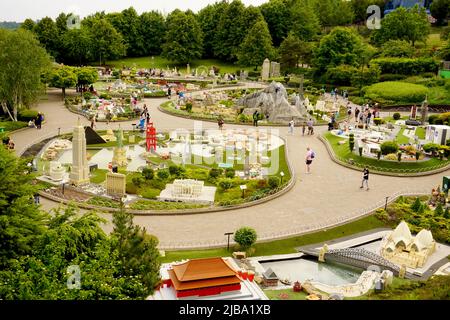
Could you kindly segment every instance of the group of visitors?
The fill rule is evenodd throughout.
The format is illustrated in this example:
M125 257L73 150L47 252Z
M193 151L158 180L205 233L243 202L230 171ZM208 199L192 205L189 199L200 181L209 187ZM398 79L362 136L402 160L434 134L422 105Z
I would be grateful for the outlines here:
M10 137L6 136L7 137L3 138L3 144L8 148L6 149L13 150L14 150L15 146L15 145L13 141Z
M35 128L40 129L42 128L42 124L44 120L44 116L39 111L37 115L34 119L33 119L28 122L28 127L31 128Z
M378 106L376 103L372 109L369 105L370 104L366 104L361 107L361 111L358 106L357 108L356 106L354 113L354 118L356 123L361 124L369 125L373 123L374 119L379 117L379 111ZM351 113L348 112L349 120L351 117Z

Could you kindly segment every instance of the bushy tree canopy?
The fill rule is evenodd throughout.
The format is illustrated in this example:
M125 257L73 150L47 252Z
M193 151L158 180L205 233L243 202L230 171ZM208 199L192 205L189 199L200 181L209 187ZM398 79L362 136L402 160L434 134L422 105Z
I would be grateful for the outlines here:
M265 58L271 59L274 55L274 49L272 45L272 40L266 22L262 20L260 20L250 29L241 46L238 56L240 65L255 66L255 70L258 65L261 65Z

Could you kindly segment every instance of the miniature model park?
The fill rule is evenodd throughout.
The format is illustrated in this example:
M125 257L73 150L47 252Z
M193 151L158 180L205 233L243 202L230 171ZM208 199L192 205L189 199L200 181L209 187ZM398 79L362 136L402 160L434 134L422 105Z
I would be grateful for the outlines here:
M382 9L381 28L366 30L365 19L353 1L331 0L323 7L320 1L267 1L258 6L249 6L237 0L211 4L197 12L176 10L164 16L158 11L138 12L132 7L116 13L102 13L81 18L74 13L62 13L57 19L32 17L10 28L0 22L0 83L0 178L0 284L0 300L10 300L158 300L438 300L450 298L450 65L449 14L435 9L443 0L410 2L389 0ZM280 29L271 18L285 11L291 22L308 15L309 26L287 23ZM134 34L121 21L137 27ZM244 32L234 30L234 25L245 25ZM422 27L412 29L409 20Z

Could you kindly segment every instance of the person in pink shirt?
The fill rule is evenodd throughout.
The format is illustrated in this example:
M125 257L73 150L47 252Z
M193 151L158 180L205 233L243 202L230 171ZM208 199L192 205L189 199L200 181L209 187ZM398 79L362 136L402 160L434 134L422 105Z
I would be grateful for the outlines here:
M315 158L315 154L310 147L307 148L306 159L306 173L309 174L311 173L310 166L311 165L314 158Z

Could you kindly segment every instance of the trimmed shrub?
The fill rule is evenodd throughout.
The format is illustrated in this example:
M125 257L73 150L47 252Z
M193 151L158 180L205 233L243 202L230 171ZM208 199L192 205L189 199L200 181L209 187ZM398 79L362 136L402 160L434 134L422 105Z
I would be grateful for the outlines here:
M346 65L340 65L338 66L333 68L329 68L327 71L325 76L328 82L339 85L350 85L351 83L352 76L358 72L358 69L352 66Z
M161 191L162 190L150 188L147 188L141 193L142 197L149 199L155 199L160 195Z
M162 180L166 180L169 176L170 174L168 170L164 169L162 170L158 170L157 173L158 178L160 178Z
M393 114L393 119L395 120L399 120L401 118L401 114L397 112Z
M349 136L349 148L352 153L353 151L355 142L354 141L354 135L352 132Z
M430 152L434 155L439 150L441 146L438 144L432 143L428 143L423 146L423 150L428 153L430 153Z
M154 178L154 170L151 168L145 168L142 170L142 174L143 176L146 180L150 180Z
M222 169L218 169L212 168L209 172L209 177L214 179L220 176L222 173L223 172Z
M363 147L359 147L358 153L359 151L359 156L363 157L362 156L363 151Z
M397 143L393 141L386 141L382 143L380 147L382 154L385 155L396 153L398 151L399 147Z
M385 121L381 118L374 118L373 120L375 125L379 125L385 123Z
M376 64L380 67L382 74L388 73L389 74L395 74L414 75L429 72L437 73L439 69L439 63L432 58L414 58L392 57L385 57L371 60L370 63L371 65Z
M381 82L373 85L365 89L365 98L377 102L384 104L407 103L419 103L423 101L429 90L424 86L410 83L402 82L389 82Z
M257 238L257 234L255 230L251 228L247 227L242 227L236 231L234 237L234 241L239 244L242 249L246 250L249 248L256 242Z
M235 176L235 170L231 168L227 168L225 171L225 176L228 178L234 178Z
M37 117L38 111L34 110L33 110L23 109L25 110L20 110L18 113L18 119L19 121L30 122L28 121L33 120Z
M402 153L400 150L397 154L397 159L400 163L402 159Z
M414 202L411 206L411 208L414 212L418 212L420 209L422 205L422 204L419 198L417 197Z
M133 185L137 186L135 187L140 187L143 182L143 179L139 177L133 177L132 180Z
M170 175L174 175L175 176L179 175L180 171L180 167L176 165L170 165L169 167L169 171Z
M228 178L224 178L226 179L221 179L218 184L221 189L223 190L227 190L231 189L234 185L233 180Z
M384 57L405 57L409 58L413 56L414 52L414 47L412 47L408 41L402 40L389 40L382 45L382 54L380 54Z
M187 102L189 103L186 103L185 110L190 113L192 112L192 108L193 106L191 102Z
M406 75L396 74L381 74L379 80L380 82L391 81L396 81L405 79L407 77Z
M392 154L388 154L384 156L384 160L389 160L393 161L397 160L397 155L394 153L390 153Z
M279 177L275 176L270 176L268 180L268 184L270 188L271 189L275 189L280 186L281 182L281 179Z
M435 209L434 214L437 216L442 216L444 214L444 210L442 204L440 203L438 203Z

